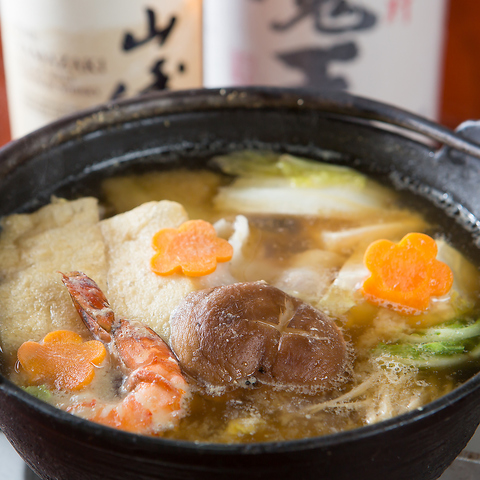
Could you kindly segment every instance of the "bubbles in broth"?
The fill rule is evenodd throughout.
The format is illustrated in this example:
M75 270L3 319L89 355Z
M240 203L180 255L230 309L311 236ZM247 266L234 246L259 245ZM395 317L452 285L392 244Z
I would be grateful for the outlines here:
M109 426L138 433L193 441L231 443L287 440L334 433L378 422L420 407L452 390L477 370L480 355L479 276L476 267L447 242L441 230L417 212L402 206L397 193L348 168L272 153L240 152L211 159L211 170L172 170L108 178L102 185L101 203L95 198L56 199L35 213L4 217L0 245L2 320L0 326L3 354L8 376L26 391L59 408Z

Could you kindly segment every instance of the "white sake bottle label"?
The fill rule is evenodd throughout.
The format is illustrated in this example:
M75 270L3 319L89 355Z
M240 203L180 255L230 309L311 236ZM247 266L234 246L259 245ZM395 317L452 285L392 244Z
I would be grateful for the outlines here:
M21 136L62 116L115 99L135 96L152 90L194 88L202 86L202 0L4 0L1 5L3 41L9 113L13 138Z
M447 0L204 0L204 79L206 87L219 87L258 84L262 85L300 87L341 90L387 102L432 118L437 115L441 82L441 65L445 28Z

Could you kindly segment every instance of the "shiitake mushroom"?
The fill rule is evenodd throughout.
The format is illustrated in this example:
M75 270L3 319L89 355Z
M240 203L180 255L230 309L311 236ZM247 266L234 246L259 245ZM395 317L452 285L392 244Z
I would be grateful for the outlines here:
M246 282L200 290L189 294L173 314L171 321L171 344L185 372L201 383L217 387L226 387L248 385L256 381L283 387L313 387L325 389L332 387L343 377L348 365L348 349L341 330L330 317L302 301L264 282Z

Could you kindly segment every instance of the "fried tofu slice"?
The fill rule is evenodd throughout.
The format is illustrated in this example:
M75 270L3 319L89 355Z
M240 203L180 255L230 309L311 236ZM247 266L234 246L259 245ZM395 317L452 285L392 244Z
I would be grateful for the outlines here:
M100 222L100 226L106 247L108 268L106 296L116 315L131 320L137 320L149 326L168 342L170 337L170 315L187 294L197 289L194 278L178 274L159 276L150 270L150 260L155 252L152 246L152 238L157 231L166 228L177 228L189 218L185 210L178 202L166 201L148 202L138 207Z
M78 315L62 282L58 271L80 270L95 279L102 288L106 288L107 267L104 242L99 223L99 209L97 200L93 198L85 198L72 201L53 199L52 203L31 214L17 214L6 217L2 220L2 232L0 237L0 333L3 352L7 361L13 362L18 348L25 340L40 341L50 330L69 329L81 334L87 332L82 323L78 321Z

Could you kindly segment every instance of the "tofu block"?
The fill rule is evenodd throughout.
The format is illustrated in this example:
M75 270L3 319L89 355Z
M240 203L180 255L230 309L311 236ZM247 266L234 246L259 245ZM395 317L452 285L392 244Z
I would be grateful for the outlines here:
M18 214L3 218L0 239L0 334L4 358L9 362L15 361L17 348L26 340L40 341L50 330L69 329L87 335L87 330L81 322L58 272L82 271L96 280L102 289L106 287L107 268L104 241L100 230L98 201L92 197L73 201L54 199L52 203L31 214Z
M170 325L169 321L171 313L187 294L197 289L194 279L178 274L159 276L150 270L150 260L155 252L152 246L152 237L159 230L165 228L177 228L188 219L187 213L179 203L168 201L159 202L148 202L132 210L101 221L100 226L106 247L108 268L106 295L116 315L129 320L136 320L149 326L168 342L170 337Z

